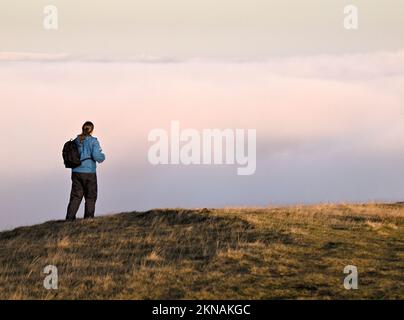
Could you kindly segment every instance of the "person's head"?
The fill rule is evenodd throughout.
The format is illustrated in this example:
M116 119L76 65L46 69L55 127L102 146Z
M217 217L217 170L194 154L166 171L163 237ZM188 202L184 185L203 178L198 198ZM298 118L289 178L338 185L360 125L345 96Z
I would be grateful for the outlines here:
M80 137L81 143L86 137L91 135L94 129L94 124L92 122L88 121L87 121L83 124L82 129L82 134L81 132Z

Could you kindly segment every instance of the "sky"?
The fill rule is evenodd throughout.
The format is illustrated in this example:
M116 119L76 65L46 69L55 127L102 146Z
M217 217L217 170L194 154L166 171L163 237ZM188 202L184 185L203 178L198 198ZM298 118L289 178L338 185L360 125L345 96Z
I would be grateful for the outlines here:
M106 162L99 166L99 196L97 215L162 207L200 207L255 206L327 202L401 201L404 197L404 92L403 1L350 1L359 8L359 30L343 29L345 1L241 1L169 1L36 1L5 0L0 3L0 143L1 147L0 186L0 229L64 218L70 189L70 172L62 165L61 152L64 142L78 134L83 121L90 120L96 124L95 132L107 157ZM241 128L257 130L257 170L253 176L237 176L235 166L152 166L147 160L148 134L154 128L168 129L173 120L179 120L182 128ZM59 17L59 30L43 29L43 7L49 4L56 5Z

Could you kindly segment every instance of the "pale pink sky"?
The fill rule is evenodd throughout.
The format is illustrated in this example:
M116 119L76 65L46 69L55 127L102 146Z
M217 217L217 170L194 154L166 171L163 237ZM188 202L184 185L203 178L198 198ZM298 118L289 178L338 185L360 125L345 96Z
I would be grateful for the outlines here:
M269 59L264 61L236 62L221 62L206 59L149 63L138 61L82 62L70 57L35 56L25 53L24 62L10 62L10 56L18 57L18 53L0 53L0 106L2 115L0 131L1 157L0 229L64 217L70 188L69 171L62 166L61 151L64 142L78 133L83 120L91 120L95 122L97 135L107 156L107 161L99 167L100 197L97 210L100 214L157 207L202 207L334 201L400 200L404 198L404 91L404 51L348 55L325 55ZM148 134L151 129L159 127L168 129L171 120L179 120L183 128L257 128L257 170L255 176L237 177L234 167L161 166L153 167L147 162Z

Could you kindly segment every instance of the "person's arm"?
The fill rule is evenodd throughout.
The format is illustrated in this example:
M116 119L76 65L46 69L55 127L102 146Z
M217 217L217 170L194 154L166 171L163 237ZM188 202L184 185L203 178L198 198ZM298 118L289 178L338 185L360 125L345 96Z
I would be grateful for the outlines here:
M103 152L97 139L95 138L93 143L92 154L92 159L97 162L100 163L104 161L105 160L105 156Z

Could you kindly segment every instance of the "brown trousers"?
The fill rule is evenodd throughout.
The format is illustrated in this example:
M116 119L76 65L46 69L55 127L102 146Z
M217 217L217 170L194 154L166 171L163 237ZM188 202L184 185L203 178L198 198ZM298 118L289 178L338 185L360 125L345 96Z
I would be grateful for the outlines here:
M67 210L66 220L74 220L83 198L85 198L85 207L84 218L93 218L95 213L95 206L97 198L98 191L97 181L97 177L96 173L79 173L73 172L71 177L72 181L72 187L71 191L69 204Z

